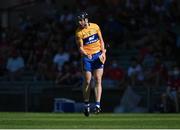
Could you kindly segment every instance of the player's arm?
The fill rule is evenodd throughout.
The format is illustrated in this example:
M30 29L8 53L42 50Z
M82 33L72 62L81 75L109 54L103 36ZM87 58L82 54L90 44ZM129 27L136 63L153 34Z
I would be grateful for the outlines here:
M80 37L76 35L76 42L78 46L78 48L81 54L82 55L86 56L90 59L93 57L87 53L83 48L83 41Z
M102 53L106 53L105 45L104 42L100 28L98 28L98 34L100 41L101 45L101 49Z
M104 42L99 26L98 28L98 32L97 30L100 41L101 47L102 55L99 57L101 62L104 64L106 60L106 51Z
M80 37L76 35L76 43L78 47L79 51L82 55L87 55L87 54L83 48L83 41Z

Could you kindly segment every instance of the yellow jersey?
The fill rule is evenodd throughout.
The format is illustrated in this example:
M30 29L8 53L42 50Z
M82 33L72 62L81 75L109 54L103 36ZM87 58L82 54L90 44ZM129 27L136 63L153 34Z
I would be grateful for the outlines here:
M78 41L79 42L83 44L83 49L84 49L86 53L91 55L96 53L100 51L101 49L101 45L100 38L98 38L102 35L100 29L98 25L94 23L89 23L89 26L86 28L77 28L76 32L75 36L76 34L76 38Z

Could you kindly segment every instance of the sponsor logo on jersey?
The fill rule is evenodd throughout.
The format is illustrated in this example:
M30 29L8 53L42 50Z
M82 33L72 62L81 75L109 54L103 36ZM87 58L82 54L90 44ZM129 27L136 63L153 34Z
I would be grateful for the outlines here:
M83 39L83 41L84 45L91 44L97 42L99 39L99 37L97 33L95 34L94 34L88 37Z

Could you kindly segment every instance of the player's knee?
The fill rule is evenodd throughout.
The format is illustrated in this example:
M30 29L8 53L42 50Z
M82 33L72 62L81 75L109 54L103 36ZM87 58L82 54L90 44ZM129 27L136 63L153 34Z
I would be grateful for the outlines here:
M102 80L101 77L96 77L95 80L96 85L97 84L101 84Z

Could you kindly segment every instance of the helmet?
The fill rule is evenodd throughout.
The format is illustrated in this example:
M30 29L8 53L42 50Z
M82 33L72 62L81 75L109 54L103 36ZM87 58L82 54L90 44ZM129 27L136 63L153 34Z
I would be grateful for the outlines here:
M88 18L88 14L85 12L80 12L77 17L79 21L80 20L83 19Z

